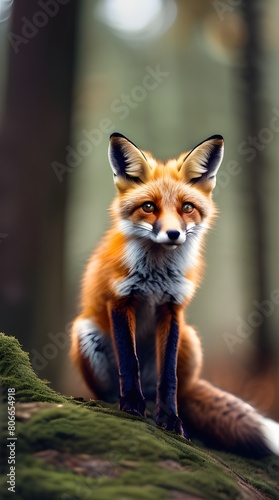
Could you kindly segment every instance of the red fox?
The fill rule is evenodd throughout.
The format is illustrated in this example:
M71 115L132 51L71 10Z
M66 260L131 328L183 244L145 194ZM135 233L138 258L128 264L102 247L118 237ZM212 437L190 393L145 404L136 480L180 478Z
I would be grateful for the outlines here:
M110 136L109 159L118 193L111 206L111 226L90 259L83 278L81 297L81 313L73 322L70 357L78 367L95 397L110 402L116 401L120 395L120 410L137 415L145 415L145 400L156 400L156 423L162 428L189 437L198 437L216 446L238 452L251 454L271 452L279 453L279 424L258 414L252 407L236 397L217 388L200 378L202 363L202 351L199 338L195 330L185 323L184 312L200 283L204 266L202 255L204 237L214 218L216 210L211 196L216 182L216 175L223 158L224 143L222 135L213 135L190 151L164 163L156 160L118 132Z

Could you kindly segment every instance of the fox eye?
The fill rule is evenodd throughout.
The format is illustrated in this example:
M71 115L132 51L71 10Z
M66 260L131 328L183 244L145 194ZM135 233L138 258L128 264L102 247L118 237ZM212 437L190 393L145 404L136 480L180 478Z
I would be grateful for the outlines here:
M186 203L183 203L182 207L182 211L189 214L190 213L194 210L194 206L193 204L189 202L184 202Z
M142 208L144 212L149 213L153 213L155 211L156 207L154 203L152 202L146 202L142 204Z

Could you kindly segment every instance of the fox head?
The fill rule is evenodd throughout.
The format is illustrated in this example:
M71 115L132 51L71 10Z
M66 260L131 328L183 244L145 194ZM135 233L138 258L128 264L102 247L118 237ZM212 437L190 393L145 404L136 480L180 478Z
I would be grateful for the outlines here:
M174 249L184 244L189 235L198 233L200 227L204 228L214 213L214 206L211 195L216 183L216 175L222 161L224 148L223 136L213 135L188 152L182 154L176 159L163 163L156 160L148 153L142 151L128 139L119 133L113 133L110 138L109 153L109 159L118 193L113 209L117 211L122 232L127 236L148 240L169 249Z

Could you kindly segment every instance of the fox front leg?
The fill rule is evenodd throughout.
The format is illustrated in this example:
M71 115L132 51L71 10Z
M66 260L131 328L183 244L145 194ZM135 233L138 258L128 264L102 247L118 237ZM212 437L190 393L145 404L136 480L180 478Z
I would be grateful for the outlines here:
M156 423L165 430L174 431L178 434L184 435L182 422L178 416L177 409L177 353L179 333L179 327L176 312L176 308L171 304L166 304L157 308L157 319L156 346L158 379L157 392L157 412Z
M140 379L139 363L136 352L135 333L135 313L133 307L125 300L120 302L115 302L110 304L110 311L111 325L115 348L118 367L120 390L120 409L133 414L145 416L145 400L142 393Z

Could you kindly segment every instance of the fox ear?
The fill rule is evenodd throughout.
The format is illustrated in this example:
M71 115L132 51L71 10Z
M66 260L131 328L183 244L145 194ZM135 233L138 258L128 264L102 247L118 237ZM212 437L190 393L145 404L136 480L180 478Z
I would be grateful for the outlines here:
M191 151L188 154L184 160L180 169L180 173L183 179L188 183L195 185L207 193L211 192L215 186L216 182L216 175L222 161L224 152L224 138L220 135L213 135L198 145Z
M110 165L113 171L115 184L120 190L124 190L131 186L131 183L140 182L145 182L149 179L150 168L144 154L130 141L126 137L119 133L113 133L110 137L110 141L108 154Z

